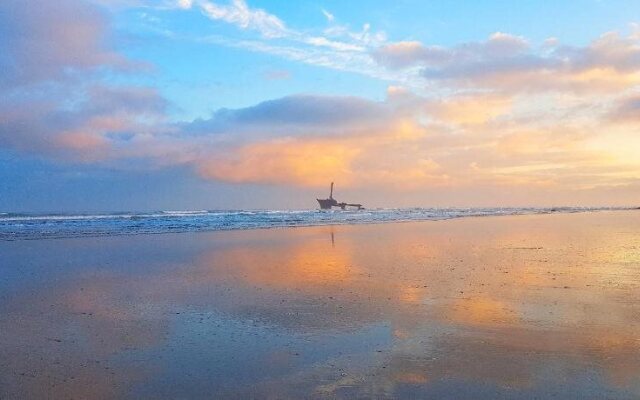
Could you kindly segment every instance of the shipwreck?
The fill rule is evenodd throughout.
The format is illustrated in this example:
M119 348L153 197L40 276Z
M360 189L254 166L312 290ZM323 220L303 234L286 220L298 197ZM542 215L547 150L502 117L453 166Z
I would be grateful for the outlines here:
M325 210L329 210L334 207L338 207L344 210L348 207L353 207L359 210L365 209L361 204L353 203L339 202L335 199L333 197L334 182L331 182L330 196L326 199L316 199L319 204L321 209Z

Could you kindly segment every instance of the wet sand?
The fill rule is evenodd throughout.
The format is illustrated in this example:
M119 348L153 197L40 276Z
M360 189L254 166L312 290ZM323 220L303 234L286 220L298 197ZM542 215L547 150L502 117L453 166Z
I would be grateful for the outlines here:
M162 235L0 242L0 399L329 398L537 399L640 399L640 210L590 213L456 219L447 221Z

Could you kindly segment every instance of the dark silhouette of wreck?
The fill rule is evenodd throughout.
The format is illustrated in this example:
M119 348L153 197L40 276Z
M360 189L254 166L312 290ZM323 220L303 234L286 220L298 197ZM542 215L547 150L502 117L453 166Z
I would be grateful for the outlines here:
M331 182L330 196L326 199L316 199L319 204L321 209L325 210L332 209L332 207L339 207L344 210L348 207L355 207L360 210L365 208L360 204L351 203L339 202L333 198L334 182Z

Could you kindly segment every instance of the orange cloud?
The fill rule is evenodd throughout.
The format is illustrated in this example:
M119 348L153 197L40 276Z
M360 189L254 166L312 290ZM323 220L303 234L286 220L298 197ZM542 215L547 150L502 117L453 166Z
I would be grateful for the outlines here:
M84 152L88 152L98 150L105 147L107 145L107 141L102 136L86 132L68 132L59 136L57 142L63 147Z
M495 118L508 113L512 106L512 99L506 96L490 95L477 95L473 96L456 97L438 102L434 103L430 106L428 111L436 118L443 121L463 125L476 125L485 123Z
M288 109L295 108L308 115L309 126L289 128L282 124L282 132L262 135L249 131L244 134L242 124L236 137L221 135L216 149L204 139L200 150L180 144L164 146L167 157L193 163L202 177L237 183L289 184L312 187L324 187L328 181L339 179L343 187L363 188L383 186L386 192L424 192L444 188L451 193L467 191L475 196L498 188L527 190L533 196L542 196L549 201L548 192L555 189L560 197L572 198L569 193L613 185L631 185L636 177L636 164L625 152L629 146L605 146L598 144L597 137L603 137L607 122L606 108L599 114L591 112L589 98L584 102L562 97L539 96L535 105L527 104L525 97L494 94L482 94L458 96L437 101L421 98L402 88L390 87L387 101L374 105L360 103L352 110L363 117L355 120L347 114L340 114L341 123L325 124L310 110L303 111L289 102L281 102ZM322 110L336 110L324 101L304 98L310 108L320 105ZM566 121L561 119L563 108L576 115ZM548 106L557 107L553 114L547 115ZM379 115L371 124L366 116ZM151 152L156 147L147 145L146 152ZM355 104L350 100L342 106L349 107ZM616 138L621 133L609 131ZM275 113L273 102L269 107Z
M369 131L357 131L340 137L330 138L304 137L276 139L269 141L261 141L230 149L223 154L217 153L214 157L197 161L197 169L203 177L238 183L249 183L295 184L305 186L325 187L328 182L339 178L342 186L385 185L408 189L426 185L440 185L448 182L449 178L442 170L437 162L427 156L420 144L426 133L420 125L402 119Z
M359 151L342 143L329 140L315 140L307 141L292 139L286 139L269 142L255 143L242 147L235 151L229 156L216 157L201 163L197 168L202 176L231 182L284 183L291 183L309 186L324 185L336 176L346 177L345 185L351 173L350 164Z

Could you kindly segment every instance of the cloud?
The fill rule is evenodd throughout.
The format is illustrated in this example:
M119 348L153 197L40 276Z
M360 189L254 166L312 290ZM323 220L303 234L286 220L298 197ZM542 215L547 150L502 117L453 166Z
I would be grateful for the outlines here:
M61 0L54 9L48 4L31 13L36 1L11 1L0 3L0 40L7 51L0 55L0 63L9 72L0 77L5 96L0 97L0 146L68 162L100 164L120 168L188 167L204 179L228 182L320 187L337 178L345 188L383 187L391 193L448 194L452 198L495 199L492 193L508 194L511 199L549 201L553 193L572 199L579 194L609 193L613 187L637 187L638 164L632 123L638 120L638 36L607 34L584 47L563 46L554 40L537 49L521 37L496 32L485 41L447 47L425 46L418 42L402 42L380 45L386 39L365 25L359 33L340 28L319 35L291 30L280 19L262 10L250 8L240 0L221 6L208 1L193 1L190 8L208 12L208 17L235 25L261 37L253 41L211 37L204 41L275 54L288 59L393 80L384 100L374 101L358 97L303 94L285 96L234 109L217 109L209 118L171 123L167 114L170 104L155 88L111 83L123 73L140 72L140 64L118 52L110 43L111 30L108 13L81 0Z
M401 68L415 65L440 67L457 65L461 63L481 62L483 60L511 58L521 55L528 49L528 44L523 38L498 32L491 35L487 41L483 42L461 44L453 48L447 48L436 46L426 47L419 42L414 41L393 43L375 50L372 55L379 62L393 68Z
M0 87L5 89L28 84L33 84L73 77L82 73L94 72L101 69L109 68L123 71L135 69L140 66L111 49L109 45L108 24L107 18L98 8L83 1L71 0L62 0L54 2L43 2L32 0L7 0L0 3L0 46L3 50L0 56Z
M197 162L198 170L202 176L218 180L239 183L264 183L277 184L322 185L329 181L335 176L345 176L350 173L350 167L359 150L342 143L325 139L321 140L305 140L290 138L252 143L211 159L207 159Z
M0 102L0 144L29 152L33 152L63 159L94 161L107 159L116 157L114 146L134 135L140 135L158 128L158 123L163 119L167 103L155 90L144 88L91 86L64 94L73 96L75 103L60 108L58 97L47 100L26 99L20 102L12 101Z
M614 105L614 109L610 113L610 117L612 121L619 122L630 122L635 123L640 122L640 95L632 95L618 100Z
M178 2L177 3L179 8L186 9L190 9L193 5L193 0L178 0Z
M502 32L496 32L483 41L466 42L451 46L426 45L418 41L390 42L383 31L372 31L370 24L365 23L359 31L353 31L349 26L332 24L320 33L310 29L302 30L291 29L278 17L264 10L249 7L243 0L237 0L224 6L206 0L198 3L206 16L235 25L248 32L259 32L259 37L251 39L214 35L194 39L202 42L269 54L292 61L343 71L353 72L406 87L424 95L446 95L452 93L483 91L511 94L561 93L602 95L619 93L640 83L640 69L637 27L625 36L614 32L606 33L585 46L571 46L562 44L557 38L550 38L537 46L522 37ZM208 7L215 11L209 15L203 7Z
M309 64L343 70L348 70L370 75L383 75L387 73L376 67L367 52L370 47L378 45L386 40L386 35L382 32L372 32L369 24L364 24L360 31L352 31L346 26L335 26L315 34L308 30L297 30L290 28L278 17L264 10L250 7L244 0L235 0L225 5L205 0L192 3L198 6L204 15L213 20L229 23L249 33L258 31L259 37L252 39L242 39L218 36L200 37L195 40L212 44L236 47L251 51L266 53Z
M359 45L330 40L324 37L306 37L302 39L305 43L315 46L320 47L327 47L338 51L349 52L347 51L361 52L365 50L364 46Z
M214 136L217 140L214 146L210 146L208 151L193 158L192 162L199 173L207 178L238 183L292 184L306 186L323 186L337 175L345 186L384 182L398 187L442 180L435 162L424 157L403 157L403 148L414 144L424 134L422 126L411 121L411 116L421 111L417 104L410 107L391 97L382 103L353 97L342 97L297 95L265 102L242 109L216 111L210 119L197 121L182 126L181 130L205 142Z
M0 82L5 94L0 100L0 145L63 159L94 161L113 158L111 142L135 133L143 132L162 118L168 103L153 89L140 87L112 86L105 83L103 77L109 73L120 74L139 70L142 64L131 60L114 50L110 43L110 29L108 17L101 8L80 0L62 0L54 3L31 0L19 1L9 0L0 4L0 43L5 51L0 58L3 69Z
M354 72L382 79L390 79L390 74L377 68L366 52L361 51L359 47L347 44L343 46L338 42L332 41L312 44L318 37L301 37L286 44L281 43L275 44L259 40L238 40L215 35L198 39L198 41L218 46L224 46L242 49L247 51L263 53L283 58L291 61L343 71Z
M244 0L233 0L229 5L219 5L215 3L207 1L201 1L199 4L205 14L210 18L214 20L221 20L225 22L233 24L243 29L255 30L259 32L266 38L277 38L287 36L289 32L284 23L276 16L268 13L261 9L253 9L249 7Z
M376 124L391 112L383 104L357 97L337 96L295 95L262 102L254 106L240 109L223 109L216 111L211 119L194 123L198 130L204 131L215 132L227 126L232 125L242 131L249 127L286 129L297 126L310 127L332 131L331 124L342 126L357 124Z
M324 15L328 22L332 22L335 20L335 16L331 13L328 11L324 9L321 9L322 14Z
M419 42L400 42L384 45L372 51L372 56L379 64L391 69L420 68L422 77L428 82L443 87L472 88L518 92L569 91L578 92L596 92L617 91L640 83L640 47L636 35L623 36L612 32L603 35L584 47L560 45L556 40L546 42L542 48L534 48L523 38L503 33L494 33L486 41L464 43L452 47L426 46Z
M443 100L433 102L427 106L430 115L439 121L462 125L475 125L484 124L500 116L508 114L512 107L513 101L510 97L491 94L485 95L471 95L454 97L450 97Z
M373 51L372 56L379 63L391 68L403 68L413 66L425 61L430 60L436 61L441 57L446 57L445 50L441 48L435 47L428 49L417 41L403 41L386 45Z
M552 187L561 183L569 187L583 186L585 182L599 182L598 176L617 175L623 180L632 166L615 171L615 163L603 152L591 151L585 146L594 133L581 127L564 126L532 128L512 122L495 125L490 118L462 118L464 130L454 133L439 131L434 127L416 125L414 121L421 118L419 113L401 115L396 111L388 111L387 118L357 129L342 129L342 134L332 139L326 131L320 136L291 136L287 131L280 131L280 138L263 139L255 138L249 143L225 150L225 156L202 161L206 167L205 176L237 182L283 183L288 181L304 185L320 185L334 174L338 174L345 185L365 187L374 184L382 184L401 189L412 189L446 185L460 187L472 185L530 185ZM466 97L456 102L448 102L441 107L462 107L466 104L494 101L502 113L506 108L503 99L470 98ZM445 121L460 120L446 113L438 118ZM433 102L422 101L428 113L433 111ZM393 110L394 105L390 100L381 105ZM311 125L307 128L313 132L315 128ZM325 123L334 126L340 123Z
M249 7L243 0L238 0L226 5L205 1L197 3L208 16L204 6L216 11L209 18L225 21L248 31L260 32L260 37L255 39L241 39L213 35L197 40L212 44L240 48L250 51L266 53L293 61L344 71L354 72L404 86L423 94L430 93L444 94L463 91L472 92L478 90L511 93L616 93L639 83L638 62L639 57L637 28L633 28L627 37L614 32L607 33L583 47L563 45L557 38L549 38L536 47L523 37L497 31L483 41L461 43L450 47L429 45L416 41L389 42L384 31L373 32L366 22L360 31L353 31L347 26L333 24L318 34L311 34L312 30L295 30L290 28L278 17L264 10ZM278 21L273 23L255 21Z
M379 131L368 132L368 136L351 135L334 138L320 137L294 137L257 141L234 148L217 157L197 161L198 170L202 176L218 180L241 183L294 184L303 186L324 187L330 180L339 179L342 186L359 187L384 184L397 189L413 188L423 185L441 185L449 179L440 169L439 165L433 160L416 157L406 157L406 150L412 151L410 143L415 139L402 136L406 133L415 138L420 136L420 128L399 123L396 127L391 126Z

